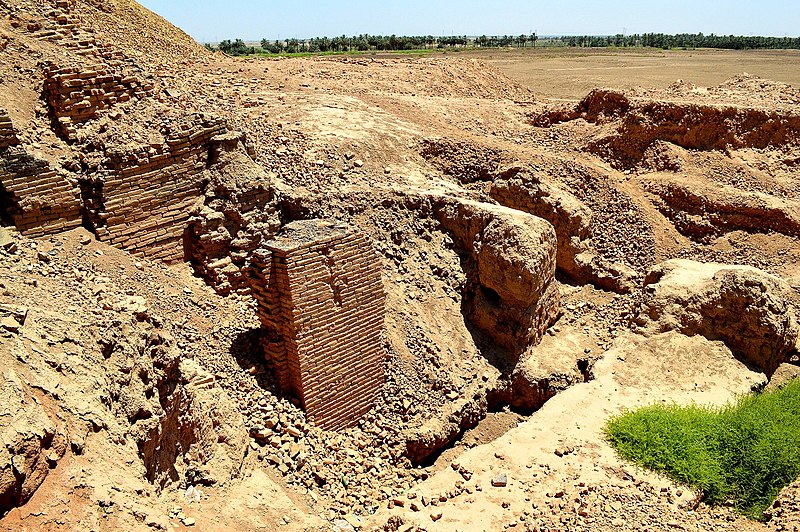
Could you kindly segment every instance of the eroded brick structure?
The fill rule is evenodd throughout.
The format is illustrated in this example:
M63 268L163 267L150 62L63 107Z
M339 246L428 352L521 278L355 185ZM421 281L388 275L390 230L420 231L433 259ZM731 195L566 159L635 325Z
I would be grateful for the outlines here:
M98 205L87 205L99 239L138 255L169 261L183 260L183 236L191 215L191 207L202 195L202 174L209 164L209 144L214 137L227 132L223 120L196 115L190 118L166 136L166 143L108 153L106 174L102 182L97 184L102 189L83 194L87 198L97 198Z
M46 71L45 92L52 112L59 124L63 133L70 138L74 137L76 131L74 126L96 117L99 111L107 109L118 103L129 101L133 98L144 98L153 95L153 84L149 82L142 82L135 76L113 71L109 68L100 66L95 69L82 69L74 67L60 68L51 68Z
M49 105L52 116L59 125L59 134L70 140L75 140L79 125L98 116L99 112L110 108L117 104L136 98L140 99L154 95L155 84L144 73L134 60L112 46L98 41L94 32L86 29L77 12L75 0L56 0L53 7L43 7L43 18L27 23L27 29L36 39L57 45L66 52L63 63L51 64L45 70L44 94Z
M0 109L0 148L4 148L10 146L19 144L15 128L13 127L12 120L4 109Z
M19 231L30 236L36 236L55 233L77 227L81 222L81 206L78 185L61 175L46 161L33 156L20 144L10 119L4 110L0 110L0 211L11 219Z
M288 223L277 237L258 250L251 259L252 291L258 302L259 316L270 337L264 341L265 352L274 364L279 384L284 392L296 395L319 426L331 430L352 426L372 405L384 378L383 369L384 352L381 338L384 316L385 295L382 284L380 260L364 234L345 225L316 220Z

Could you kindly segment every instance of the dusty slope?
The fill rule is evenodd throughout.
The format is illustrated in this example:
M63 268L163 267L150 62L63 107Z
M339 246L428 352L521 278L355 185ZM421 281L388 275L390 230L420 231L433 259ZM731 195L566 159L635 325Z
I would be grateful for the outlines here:
M184 32L167 21L159 15L150 11L133 0L112 0L95 2L74 2L77 14L82 17L82 22L94 30L103 41L152 68L173 68L179 65L194 65L208 57L206 50Z
M295 495L288 499L283 488L254 466L256 459L248 445L247 431L231 398L221 387L232 370L255 381L236 364L236 347L230 334L253 320L240 301L222 299L182 268L172 270L149 261L136 261L128 254L91 240L85 231L79 230L39 241L17 240L18 253L2 256L3 303L29 309L19 332L1 337L5 386L11 374L25 384L24 404L37 405L53 424L54 444L42 444L48 462L44 466L49 473L28 504L3 517L3 530L103 529L166 529L171 508L180 506L202 526L245 529L272 528L286 515L306 523L297 509L304 505ZM174 484L178 476L191 479L203 493L203 500L190 505L184 496L185 483ZM227 353L228 368L214 368L201 361ZM16 427L37 431L37 425L18 420ZM261 510L242 514L240 506ZM214 508L207 516L197 509Z
M3 364L22 376L21 394L38 390L57 437L33 453L32 480L49 472L29 503L3 517L2 527L69 528L165 527L172 507L179 504L198 525L236 529L273 528L287 517L289 529L355 525L377 511L373 525L395 518L450 529L486 518L493 529L511 518L520 526L615 528L619 518L661 529L686 518L688 510L651 490L669 483L626 472L597 434L609 411L659 397L721 401L751 385L756 376L743 370L723 345L672 335L650 353L671 377L657 390L637 386L657 362L645 358L619 368L619 337L628 335L642 299L641 281L649 268L672 256L752 264L793 282L789 299L797 302L800 252L791 222L798 192L796 143L790 135L764 144L700 145L685 141L693 123L672 131L652 108L714 116L721 108L740 123L717 122L709 137L747 139L752 115L772 117L792 131L794 88L743 77L709 90L681 86L662 92L640 92L553 106L481 62L462 58L236 60L206 55L182 34L131 1L36 4L9 2L15 15L3 21L1 107L9 110L21 148L48 162L65 181L80 189L85 222L102 237L103 220L114 220L113 201L101 202L113 182L110 161L118 153L157 154L181 127L196 127L195 111L215 110L235 132L197 148L199 152L229 153L201 170L191 225L208 247L188 249L196 272L221 291L235 285L250 247L288 221L317 217L341 219L364 229L381 255L388 299L386 316L387 382L377 406L359 427L336 434L317 430L289 400L276 396L270 366L260 355L251 297L219 297L182 263L165 269L95 242L83 247L78 233L39 238L43 259L29 241L12 235L18 249L4 254L7 296L28 307L30 316L0 352ZM544 218L554 226L563 314L542 343L512 357L470 318L483 286L471 221L505 212L497 203ZM45 61L133 77L143 90L126 102L110 102L72 131L49 120L59 108L41 99ZM466 445L485 444L463 457L485 491L448 496L438 525L406 503L410 489L429 495L450 491L456 473L447 469ZM155 329L173 336L166 362L109 364L104 358L103 330L118 330L119 351L132 359ZM507 455L512 489L500 500L489 485L494 454ZM729 379L713 397L693 388L715 363ZM556 472L545 482L514 488L536 460ZM635 165L619 155L614 139L633 132L640 141ZM686 353L709 353L711 361L693 371L673 373ZM586 411L592 433L579 433L559 421L577 410ZM695 528L712 529L727 523L728 513L703 510ZM231 406L211 429L202 423L208 403ZM564 444L595 450L553 458L551 447ZM550 400L530 421L502 410L511 403L525 414ZM209 498L190 506L183 495L196 485ZM178 426L181 441L166 440L159 460L154 445ZM114 382L110 401L96 394L97 380ZM94 30L88 48L74 47L69 38ZM592 490L586 505L546 496L563 491L582 500ZM489 414L491 423L479 426L451 450L446 448ZM64 5L75 18L51 16L55 4ZM250 193L266 203L245 213ZM606 496L612 509L586 510ZM507 245L500 255L512 255L527 244ZM502 439L490 442L516 421L522 424ZM93 429L77 447L65 441ZM544 437L535 428L549 422L552 432ZM587 379L600 358L593 382L569 388ZM631 130L643 116L652 128ZM600 409L595 398L603 396L612 407ZM129 34L144 23L151 33ZM582 468L588 479L571 481ZM121 481L109 486L108 471ZM428 466L410 468L409 458ZM61 26L63 37L46 34Z
M498 530L511 527L533 530L595 530L682 529L686 530L759 529L731 516L728 511L687 513L696 494L647 472L620 463L601 434L607 417L627 408L666 401L721 404L764 380L735 360L724 346L699 338L686 338L671 332L645 341L625 336L594 367L594 380L559 394L536 413L490 445L475 448L452 460L449 466L395 502L393 508L374 518L379 522L394 514L427 530ZM645 371L652 376L645 381L641 377Z

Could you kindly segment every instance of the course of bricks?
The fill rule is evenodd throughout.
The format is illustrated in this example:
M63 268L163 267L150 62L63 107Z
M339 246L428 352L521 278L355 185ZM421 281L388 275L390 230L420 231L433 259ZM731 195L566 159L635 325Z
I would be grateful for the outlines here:
M0 109L0 148L5 148L11 146L18 145L19 141L17 137L17 133L14 127L11 119L5 110Z
M49 65L45 70L44 92L54 118L58 122L61 134L68 139L75 139L78 125L97 116L98 112L134 98L143 98L154 94L154 84L144 79L146 77L136 62L114 47L97 41L94 32L85 30L85 25L77 14L75 0L55 0L38 6L42 18L25 22L11 16L10 24L15 27L25 25L25 29L35 38L58 46L69 53L64 55L66 63Z
M384 318L385 295L381 279L382 265L365 234L346 226L318 220L307 220L286 224L278 236L253 254L251 261L252 292L258 303L258 315L267 334L264 344L265 353L274 366L278 383L284 393L295 395L318 426L328 430L337 430L355 425L359 418L371 408L384 379L384 351L381 338Z
M202 174L208 164L209 144L214 137L227 131L222 119L194 115L168 136L165 143L126 150L109 152L105 163L106 171L100 191L93 192L98 198L91 216L99 239L134 254L168 262L184 260L183 237L191 216L191 208L202 195Z
M48 162L30 155L19 143L12 123L5 111L0 111L0 198L3 210L11 217L19 232L29 236L38 236L60 232L78 227L81 223L81 207L79 190L76 185L57 173Z
M91 70L85 70L75 67L59 68L51 67L45 71L45 93L53 115L58 122L63 134L72 139L76 132L76 125L95 118L99 111L110 108L117 103L129 101L133 98L144 98L153 95L153 83L142 82L136 77L113 72L104 66Z
M140 256L172 262L185 259L184 236L192 221L197 201L204 197L203 185L208 179L206 172L220 146L241 150L244 158L248 156L240 146L245 138L239 133L229 132L222 119L201 114L190 115L169 127L164 143L107 151L100 179L80 180L80 186L57 172L46 161L34 158L19 144L13 124L5 111L0 109L0 206L21 233L32 236L55 233L78 227L84 218L94 229L98 239ZM227 282L230 288L244 292L250 289L238 266L229 264L232 252L197 256L208 259L204 274L217 273L221 282ZM263 184L239 191L231 198L243 214L259 207L262 211L272 198L272 190ZM239 255L249 254L258 244L260 239L244 242L239 238L236 250ZM197 244L212 248L215 233L201 234ZM247 257L235 256L243 268ZM228 242L224 251L232 251Z

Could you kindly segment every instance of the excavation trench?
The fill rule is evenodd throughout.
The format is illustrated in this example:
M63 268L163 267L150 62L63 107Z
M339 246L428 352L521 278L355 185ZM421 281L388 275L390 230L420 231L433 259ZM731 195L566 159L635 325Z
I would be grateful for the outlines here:
M535 379L524 379L516 372L499 380L494 387L486 389L446 416L447 422L439 426L440 432L426 432L406 440L406 456L417 466L437 468L441 457L453 458L469 447L489 443L526 420L559 393L575 385L593 380L592 369L593 361L588 359L578 359L573 374L559 373Z
M426 404L400 428L400 440L405 442L405 456L415 465L433 464L445 452L459 446L463 440L483 441L467 435L482 433L501 435L506 429L496 430L496 418L509 412L523 420L562 390L591 378L591 364L579 349L569 363L553 371L526 371L524 363L528 347L539 343L546 330L558 321L560 304L554 278L557 243L552 227L541 218L516 209L428 193L399 193L383 194L365 191L332 196L294 196L286 191L272 196L268 206L280 220L270 231L299 221L317 219L340 221L360 228L370 237L373 247L383 256L384 280L391 279L399 286L387 288L400 296L421 287L408 284L407 279L424 278L431 286L421 288L435 293L443 289L451 302L445 311L459 330L458 335L480 355L480 364L496 376L471 382L456 375L457 384L443 389L422 380L415 384L414 401ZM409 346L410 363L434 374L440 372L439 364L449 364L441 351L447 346L431 341L422 353ZM505 284L502 274L511 270L514 278L525 279L519 286ZM209 284L219 288L219 278L212 277ZM404 410L400 405L388 406L395 413ZM460 390L452 397L443 397L452 389ZM408 326L431 327L412 321ZM207 278L208 268L196 270ZM237 239L235 228L227 238ZM208 228L217 226L203 221ZM424 303L418 312L426 312Z

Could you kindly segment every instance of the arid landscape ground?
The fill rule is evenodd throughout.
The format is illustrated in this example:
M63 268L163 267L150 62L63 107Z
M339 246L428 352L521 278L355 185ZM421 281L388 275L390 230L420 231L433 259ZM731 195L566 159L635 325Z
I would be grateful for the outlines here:
M0 0L0 398L0 530L795 530L800 526L799 485L783 490L764 523L744 519L729 507L708 507L693 490L620 460L602 434L609 416L652 403L721 404L797 373L800 287L800 52L495 50L399 57L376 55L239 60L208 52L172 25L130 0ZM324 431L282 392L255 297L254 257L290 223L314 219L343 223L367 237L377 255L385 301L381 341L384 378L371 410L349 428Z

